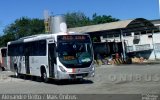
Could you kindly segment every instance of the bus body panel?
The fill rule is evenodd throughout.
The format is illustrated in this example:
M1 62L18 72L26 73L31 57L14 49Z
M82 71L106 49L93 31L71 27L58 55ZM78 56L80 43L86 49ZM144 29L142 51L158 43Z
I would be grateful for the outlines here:
M57 77L55 78L60 79L72 79L83 78L87 77L85 78L94 77L95 74L94 71L95 70L94 67L95 69L94 65L92 65L88 68L76 68L74 69L76 71L74 72L71 71L70 73L70 70L74 70L73 69L68 69L68 71L69 72L65 73L59 70L57 70Z
M24 62L24 56L11 56L9 57L8 58L8 66L11 71L15 71L15 67L16 67L20 70L17 71L20 73L25 73L25 70L26 72L24 65L25 67Z
M85 56L85 52L83 55L80 53L77 60L81 59L81 62L78 68L76 68L77 64L75 62L74 66L67 65L63 62L69 62L68 59L69 59L71 58L68 58L73 56L68 55L65 57L64 55L63 59L67 57L67 60L63 60L62 59L60 55L60 51L57 49L59 43L56 41L58 41L57 37L62 35L67 36L67 40L68 38L68 36L74 37L80 35L78 38L82 39L81 38L81 36L86 36L89 37L88 35L74 34L75 35L57 34L49 34L45 35L41 35L26 37L25 39L25 37L16 41L8 42L8 61L7 65L10 69L11 71L15 71L15 67L19 68L18 69L18 72L22 74L28 74L36 76L41 76L41 67L45 68L46 73L48 78L63 79L72 79L89 77L93 77L94 75L95 67L94 69L93 58L93 52L91 40L90 41L90 42L78 44L80 43L78 42L75 44L68 44L69 43L75 43L75 41L67 42L67 44L63 41L64 43L64 47L67 45L71 46L74 50L76 47L79 48L83 45L84 50L90 50L92 58L84 58ZM84 69L83 67L83 63L86 63L87 63L86 65ZM35 53L40 52L39 54L34 54L35 51ZM88 63L87 64L88 60L90 63ZM62 48L63 50L63 46L61 46ZM21 52L21 54L18 53ZM14 52L15 54L15 55L13 54ZM76 53L75 53L76 55L78 54ZM17 51L20 50L19 52ZM37 46L38 44L38 48Z
M41 72L40 74L40 67L43 66L46 68L46 65L48 65L48 60L47 62L48 58L47 56L30 56L29 60L30 62L30 66L29 64L30 68L31 74L30 72L31 75L40 76Z

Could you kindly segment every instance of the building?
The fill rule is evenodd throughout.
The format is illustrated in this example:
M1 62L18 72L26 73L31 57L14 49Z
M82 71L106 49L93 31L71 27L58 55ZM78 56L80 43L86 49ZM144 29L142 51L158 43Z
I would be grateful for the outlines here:
M127 47L126 51L123 52L123 56L126 57L125 52L130 56L144 57L146 59L152 60L156 59L160 59L160 36L158 26L160 25L160 21L158 20L154 20L150 21L146 19L142 18L136 18L138 19L134 19L128 20L120 21L95 25L81 27L71 28L67 30L69 31L82 33L89 34L93 40L96 36L97 41L102 42L122 42L123 48L125 43Z

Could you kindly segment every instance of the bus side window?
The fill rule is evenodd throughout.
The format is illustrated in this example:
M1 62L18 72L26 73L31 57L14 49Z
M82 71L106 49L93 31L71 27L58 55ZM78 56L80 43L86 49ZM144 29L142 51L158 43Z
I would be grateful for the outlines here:
M46 40L41 40L41 42L40 40L38 44L40 45L38 45L39 49L39 55L44 56L46 56Z

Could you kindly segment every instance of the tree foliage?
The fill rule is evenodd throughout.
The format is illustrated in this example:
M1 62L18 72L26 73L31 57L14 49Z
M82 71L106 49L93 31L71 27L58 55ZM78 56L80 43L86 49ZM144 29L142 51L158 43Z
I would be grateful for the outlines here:
M36 19L31 19L26 17L22 17L22 18L15 20L15 22L14 22L8 26L4 29L4 35L0 37L1 41L0 42L0 46L6 46L6 45L8 41L12 41L25 36L33 35L37 34L44 33L44 25L43 20L35 18Z
M28 17L23 17L16 20L4 29L4 35L2 36L0 36L0 46L6 46L6 45L8 41L12 41L20 38L26 36L38 34L45 33L44 22L44 20L35 18L34 19L26 18ZM120 20L112 17L113 16L101 15L93 14L92 18L86 16L84 13L80 12L73 12L71 13L66 13L65 15L68 28L77 27L79 27L89 25L93 25L97 24L106 23L117 21Z
M92 17L92 24L99 24L112 22L119 21L119 19L114 18L110 15L106 16L108 15L97 15L95 12Z
M79 27L83 26L92 25L106 23L118 21L120 20L116 18L114 18L110 15L106 16L108 15L97 15L95 12L92 16L92 18L87 17L84 13L80 12L75 12L71 13L68 13L65 15L67 23L68 28Z
M72 12L74 13L69 13L65 14L66 21L68 28L77 27L88 25L90 24L90 20L89 17L87 17L84 13L78 12Z

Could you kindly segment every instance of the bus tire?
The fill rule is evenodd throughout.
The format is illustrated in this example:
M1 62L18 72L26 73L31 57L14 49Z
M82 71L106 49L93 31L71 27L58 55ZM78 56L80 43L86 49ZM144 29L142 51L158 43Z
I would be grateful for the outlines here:
M41 70L41 80L46 83L48 82L48 79L46 71L43 67Z
M5 72L5 68L3 67L1 67L3 72L4 70Z
M0 71L5 71L5 68L0 66Z

